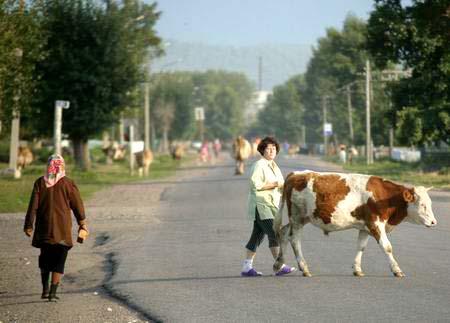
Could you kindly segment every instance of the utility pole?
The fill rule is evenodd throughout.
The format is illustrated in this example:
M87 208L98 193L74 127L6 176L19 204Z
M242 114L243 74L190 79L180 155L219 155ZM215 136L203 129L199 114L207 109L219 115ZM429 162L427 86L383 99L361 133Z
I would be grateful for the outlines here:
M259 56L258 73L258 90L261 91L262 91L262 56Z
M324 155L327 156L328 154L328 137L326 133L326 129L325 129L327 122L327 112L326 101L327 97L326 96L322 96L322 100L323 118L323 130L324 148Z
M200 140L203 144L204 138L204 118L205 120L204 113L204 108L202 107L196 107L195 110L195 118L198 124L199 133L200 137Z
M134 154L133 150L134 134L134 127L135 126L131 125L129 127L129 150L130 154L129 156L130 170L130 174L133 175L134 175Z
M144 118L145 116L144 125L144 132L145 136L144 139L144 149L149 151L151 146L150 141L150 114L149 93L149 83L145 82L145 87L144 108Z
M119 128L119 142L120 146L123 146L124 144L125 130L124 123L124 119L123 112L120 113Z
M301 144L302 142L302 147L305 147L306 145L306 129L305 125L302 125L301 129L302 133L302 137Z
M366 72L365 70L366 78L366 162L368 165L373 163L372 154L372 149L371 128L370 104L371 96L370 90L371 88L371 79L370 62L368 59L366 62Z
M17 169L17 161L19 144L20 120L20 110L19 103L21 91L20 86L21 79L20 66L22 60L23 54L23 50L20 48L16 48L14 51L14 55L16 56L19 69L19 72L17 73L16 80L15 89L16 87L14 98L13 96L14 106L13 113L12 118L13 116L11 127L11 133L9 161L9 171L13 173L13 177L17 179L21 177L21 171ZM21 7L23 10L23 1L21 1Z
M351 92L350 85L347 85L346 87L347 97L348 115L349 128L350 142L351 146L353 146L354 140L353 122L352 121L353 117L352 116L352 109Z

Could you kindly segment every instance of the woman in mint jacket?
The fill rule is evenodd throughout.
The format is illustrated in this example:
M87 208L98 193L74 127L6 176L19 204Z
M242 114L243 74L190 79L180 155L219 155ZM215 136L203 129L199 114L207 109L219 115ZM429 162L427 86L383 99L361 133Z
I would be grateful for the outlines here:
M246 257L243 264L241 275L251 277L262 276L262 273L257 271L253 268L253 261L256 254L256 250L263 240L266 234L269 240L269 248L275 260L279 251L279 245L273 229L273 220L277 213L281 198L284 181L283 175L274 160L280 149L279 143L272 137L265 137L259 144L257 150L263 157L254 163L251 169L250 182L250 189L248 197L248 217L253 223L253 230L246 246ZM274 274L279 275L288 274L296 270L294 267L290 267L283 264L280 270Z

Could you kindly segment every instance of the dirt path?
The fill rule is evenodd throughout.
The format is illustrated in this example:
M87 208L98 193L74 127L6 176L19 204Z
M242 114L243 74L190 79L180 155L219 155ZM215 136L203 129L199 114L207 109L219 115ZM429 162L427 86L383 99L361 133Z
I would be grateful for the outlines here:
M85 244L76 244L69 253L66 265L66 272L58 291L61 300L55 304L40 299L41 290L40 275L37 262L39 253L38 249L31 247L31 240L23 234L24 213L8 214L0 214L0 323L19 322L29 323L34 322L97 322L149 322L150 320L128 306L125 298L120 295L110 295L105 285L115 269L110 256L120 244L120 239L111 239L111 237L118 237L124 232L128 233L159 222L154 215L164 190L168 188L179 178L194 175L202 170L194 165L185 165L173 177L158 181L143 182L132 184L116 185L97 193L85 203L89 227L91 234Z

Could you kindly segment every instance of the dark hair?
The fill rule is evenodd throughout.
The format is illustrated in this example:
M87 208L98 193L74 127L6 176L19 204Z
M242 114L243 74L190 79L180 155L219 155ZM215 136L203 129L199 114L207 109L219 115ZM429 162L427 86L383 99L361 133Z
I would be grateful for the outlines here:
M280 147L278 142L277 142L275 138L268 136L261 140L261 141L258 145L257 149L260 154L263 155L264 155L264 151L269 144L271 144L275 145L277 153L278 154L280 150Z

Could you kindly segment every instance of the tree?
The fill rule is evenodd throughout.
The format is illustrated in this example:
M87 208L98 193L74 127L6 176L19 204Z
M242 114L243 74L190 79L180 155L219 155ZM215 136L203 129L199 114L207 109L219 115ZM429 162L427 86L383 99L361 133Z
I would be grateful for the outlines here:
M193 111L193 96L194 88L191 73L183 72L177 72L173 73L159 73L155 75L151 82L152 86L150 97L150 102L152 117L154 130L158 137L168 138L168 140L181 139L189 139L193 138L195 130L195 125ZM165 126L160 121L160 117L166 108L173 111L168 111L167 115L174 114L171 122Z
M354 107L353 122L356 144L362 144L365 136L363 129L364 119L364 98L361 84L356 81L361 80L360 74L364 69L365 61L369 58L366 49L366 23L359 18L349 15L344 22L343 31L339 31L334 28L327 28L326 37L318 39L318 46L313 51L313 55L308 65L305 75L305 81L306 85L302 97L302 101L305 108L305 120L308 142L321 142L323 127L323 109L325 104L327 111L327 121L332 123L335 139L337 141L351 143L348 123L347 102L345 90L347 85L351 83L352 94L352 102ZM382 113L373 115L375 118L382 117Z
M31 99L35 93L36 83L39 76L35 71L36 63L44 58L45 52L42 47L45 43L45 35L40 27L41 23L41 18L39 14L39 7L37 4L27 3L23 0L0 0L0 134L1 132L1 124L9 124L13 115L13 111L20 109L23 115L29 111Z
M404 143L413 144L419 144L443 141L450 145L450 5L448 0L433 0L417 1L413 0L411 5L403 7L400 0L376 0L375 9L371 14L368 24L368 47L371 53L375 57L377 65L382 68L390 63L402 64L405 69L412 69L412 76L399 81L392 86L393 107L399 128L398 133Z
M47 49L48 57L38 65L38 71L42 76L39 91L32 117L40 134L48 135L52 132L48 126L53 121L53 105L55 100L67 100L71 102L70 109L64 111L63 131L73 141L76 164L83 169L89 168L89 164L87 140L108 128L118 120L120 112L128 106L129 95L145 77L142 65L147 58L148 47L157 46L160 41L153 29L159 16L154 5L146 5L137 0L125 1L120 5L112 1L106 1L103 7L93 0L80 0L76 1L64 0L46 0L44 4L43 14L46 18L43 27L48 35Z
M194 96L195 104L205 108L205 122L207 135L211 138L218 138L228 140L245 132L244 125L244 112L251 97L253 89L252 85L245 75L241 73L220 71L209 71L202 73L194 73L193 78L194 86L197 91Z
M302 127L305 125L304 120L304 108L301 101L302 97L302 92L305 86L303 76L295 76L288 80L285 84L275 87L273 94L268 100L265 107L258 114L258 126L255 132L262 136L270 134L275 136L280 140L285 140L296 143L299 142L302 134Z

